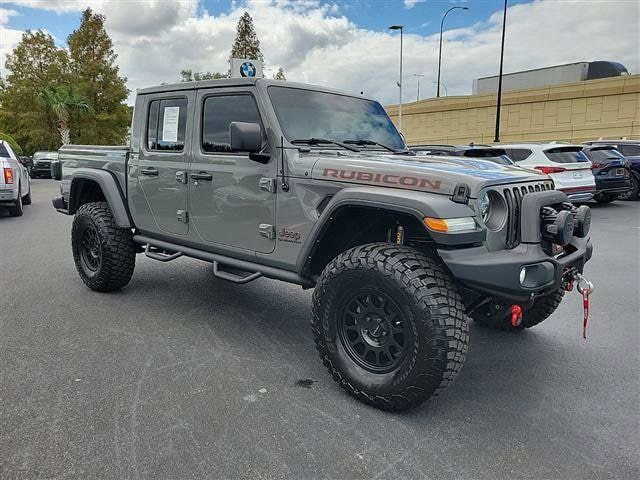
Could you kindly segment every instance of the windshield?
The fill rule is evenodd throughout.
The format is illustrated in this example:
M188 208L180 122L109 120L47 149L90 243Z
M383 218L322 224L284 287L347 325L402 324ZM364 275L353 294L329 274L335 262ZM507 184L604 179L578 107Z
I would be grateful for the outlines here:
M273 86L269 88L269 95L284 134L289 141L318 138L342 142L346 140L369 140L396 149L406 149L405 144L381 105L374 101L343 95L299 89ZM370 148L377 148L374 144Z
M57 159L59 153L55 152L35 152L33 156L34 159Z

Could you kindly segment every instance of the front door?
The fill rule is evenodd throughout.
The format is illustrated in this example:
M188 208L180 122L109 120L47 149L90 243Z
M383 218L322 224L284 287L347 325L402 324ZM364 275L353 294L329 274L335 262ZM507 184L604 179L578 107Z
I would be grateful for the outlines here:
M193 159L189 169L189 209L192 229L188 235L195 241L202 241L216 245L262 253L271 253L275 246L275 217L276 195L270 182L276 175L275 155L267 164L251 160L247 152L230 152L229 124L234 121L258 123L262 126L260 111L254 95L250 91L242 92L217 89L199 90L196 102L199 127L193 141ZM265 136L264 145L268 149Z
M137 194L132 198L133 204L143 202L147 205L137 205L135 209L140 215L136 214L137 223L142 230L173 235L187 235L188 229L187 195L188 191L187 177L192 123L192 105L195 95L193 91L181 93L169 98L160 96L155 98L151 96L145 104L147 117L146 130L142 132L141 147L137 157L131 159L130 176L135 177Z

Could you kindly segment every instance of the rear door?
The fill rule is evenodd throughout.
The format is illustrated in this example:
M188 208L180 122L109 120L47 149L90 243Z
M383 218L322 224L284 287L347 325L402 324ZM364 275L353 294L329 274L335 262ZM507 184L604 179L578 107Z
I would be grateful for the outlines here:
M276 195L273 186L276 175L275 157L264 164L250 159L247 152L230 152L229 125L233 122L247 122L261 124L263 133L263 152L268 150L261 107L252 89L243 90L218 88L199 90L197 96L197 108L198 128L193 141L193 160L189 168L189 208L192 224L189 236L194 241L253 252L271 253L275 246L275 217Z
M189 228L187 208L187 199L188 189L186 172L189 159L191 131L193 127L193 103L195 95L194 91L184 91L173 94L166 94L149 95L144 104L144 113L146 120L141 133L141 144L138 152L133 152L129 165L129 176L135 178L132 200L136 213L136 222L142 230L163 234L186 236ZM147 205L139 205L142 201Z

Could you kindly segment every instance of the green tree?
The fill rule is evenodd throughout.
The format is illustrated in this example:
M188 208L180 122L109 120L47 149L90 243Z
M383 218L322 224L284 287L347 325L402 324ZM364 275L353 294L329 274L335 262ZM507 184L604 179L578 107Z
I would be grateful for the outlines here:
M283 68L281 66L273 77L274 80L280 80L285 81L286 79Z
M7 75L0 85L0 130L10 135L22 146L25 153L30 154L39 149L57 149L59 145L59 136L56 130L56 118L40 100L39 93L49 86L64 82L68 77L68 57L66 51L57 47L52 36L42 31L26 31L13 51L7 55L6 63Z
M71 121L75 125L72 137L73 143L92 144L119 144L124 142L130 123L129 110L125 103L129 92L126 86L126 78L119 75L119 68L116 64L117 55L113 49L113 44L104 27L105 17L87 8L82 14L80 26L68 38L71 77L75 93L86 97L92 109L75 109L69 112Z
M217 72L194 72L190 69L185 69L180 72L181 78L180 82L186 82L217 79L230 78L228 73L225 74Z
M260 43L254 28L253 21L248 12L245 12L240 19L237 25L237 33L231 52L231 58L244 58L263 61L263 55L260 49Z
M89 112L93 110L87 98L69 86L65 85L51 86L40 92L40 97L48 109L54 114L57 119L60 138L62 145L67 145L71 143L70 136L70 112L75 110Z
M7 134L0 132L0 140L2 140L6 141L10 145L14 152L14 153L19 156L24 154L20 146L15 140L13 137L8 134Z

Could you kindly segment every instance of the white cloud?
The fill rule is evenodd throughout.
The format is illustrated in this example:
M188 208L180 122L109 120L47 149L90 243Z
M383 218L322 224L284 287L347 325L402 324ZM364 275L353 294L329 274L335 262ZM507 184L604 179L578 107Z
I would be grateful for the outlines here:
M17 11L10 9L0 8L0 76L5 76L5 67L6 55L19 43L22 33L22 31L10 28L7 25L11 17L19 15Z
M426 1L424 0L404 0L404 5L406 9L411 9L419 3L423 3Z
M212 16L195 0L180 2L149 1L117 2L90 0L73 3L51 0L38 3L39 7L55 11L81 10L88 5L107 16L106 27L114 42L122 74L128 77L130 89L178 80L180 69L223 71L228 70L228 59L237 21L246 9L252 15L267 65L268 76L283 66L288 80L315 83L375 97L386 103L396 103L397 95L399 37L397 33L373 31L359 27L335 6L313 0L300 1L284 0L250 0L234 3L228 12ZM640 54L636 34L640 7L637 2L620 1L569 2L538 1L515 5L508 9L505 58L505 72L571 62L603 59L621 61L631 72L639 72ZM502 13L500 9L484 21L469 27L445 32L443 49L442 80L449 95L470 93L473 79L497 73L498 67ZM416 81L412 74L422 72L421 91L422 98L435 95L437 70L438 35L424 36L404 33L404 101L415 101ZM32 3L37 0L22 0L14 3Z
M0 25L3 25L9 22L10 17L19 15L17 11L10 9L0 8Z

